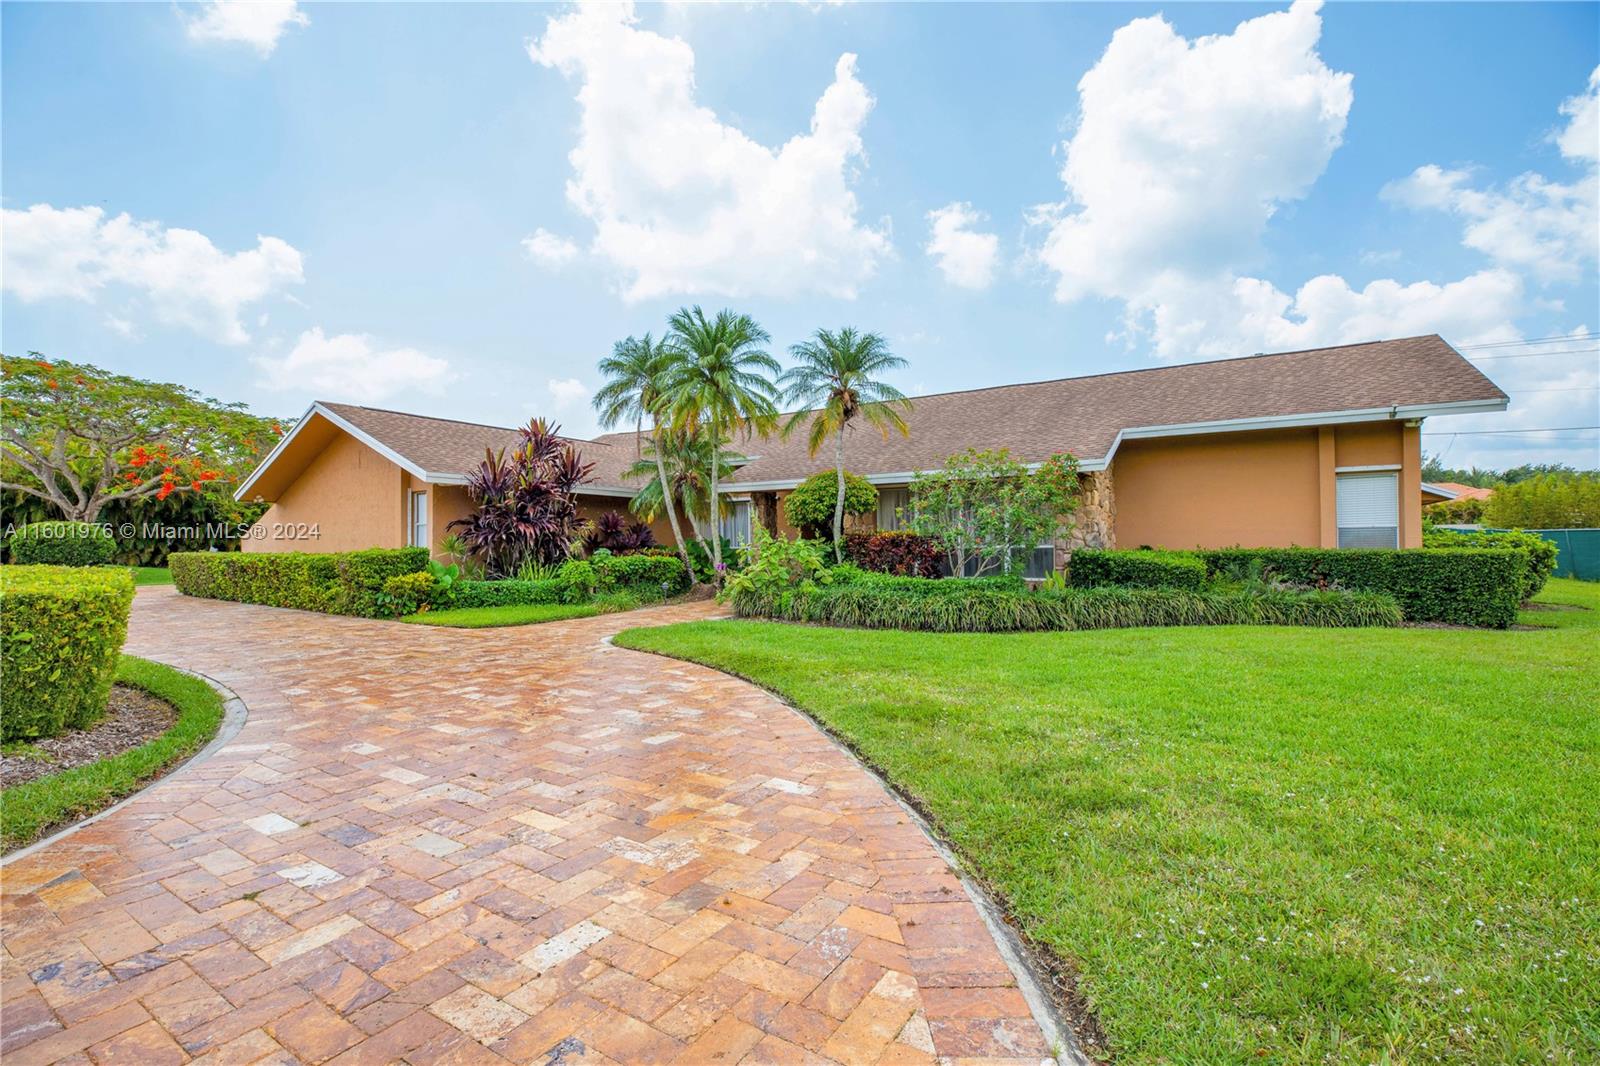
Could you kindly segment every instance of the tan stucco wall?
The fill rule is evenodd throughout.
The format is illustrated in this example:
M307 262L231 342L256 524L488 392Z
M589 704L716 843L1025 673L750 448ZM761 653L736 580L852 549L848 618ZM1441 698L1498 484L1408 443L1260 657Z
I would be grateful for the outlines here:
M346 434L336 434L298 477L286 487L257 525L270 535L264 538L246 537L242 545L244 551L269 552L299 551L328 552L403 546L405 540L403 483L406 476L402 469ZM316 538L300 539L290 536L288 527L301 525L318 527Z
M1407 548L1421 545L1420 428L1394 421L1301 429L1124 442L1112 465L1116 494L1116 547L1136 548L1143 544L1172 548L1243 546L1336 546L1335 476L1339 467L1399 466L1400 470L1400 545Z

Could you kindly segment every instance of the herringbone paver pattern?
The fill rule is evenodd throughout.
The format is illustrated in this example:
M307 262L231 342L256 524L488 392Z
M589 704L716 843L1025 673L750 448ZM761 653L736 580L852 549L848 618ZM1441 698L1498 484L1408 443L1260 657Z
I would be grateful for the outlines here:
M57 1062L557 1063L752 1062L918 1063L937 1059L1040 1060L1049 1050L975 909L927 839L878 785L801 716L755 688L713 671L613 648L601 639L622 626L705 617L703 604L510 630L450 631L185 599L164 588L138 593L128 651L215 676L245 698L251 720L228 746L102 821L5 868L1 1050L7 1066Z

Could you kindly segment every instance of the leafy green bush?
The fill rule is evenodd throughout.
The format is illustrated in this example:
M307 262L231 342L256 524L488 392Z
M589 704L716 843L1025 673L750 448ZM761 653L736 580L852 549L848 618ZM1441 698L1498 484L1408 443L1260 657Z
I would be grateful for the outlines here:
M599 591L628 590L644 591L651 598L660 598L665 583L669 595L678 592L687 586L687 575L680 560L675 556L664 556L644 554L602 556L591 561L597 579Z
M1192 553L1158 550L1110 550L1079 548L1072 552L1069 565L1069 583L1076 587L1114 586L1151 588L1160 587L1199 589L1205 584L1207 576L1205 564Z
M568 584L559 579L525 580L508 579L504 580L460 580L456 584L452 608L459 609L563 603Z
M974 589L996 591L1022 592L1027 590L1027 583L1021 575L992 575L972 578L950 579L916 577L887 574L863 569L847 563L832 567L829 572L833 584L855 583L885 589L896 589L918 595L965 595Z
M723 591L724 597L753 593L765 596L780 595L789 591L828 583L832 580L821 543L800 539L774 538L761 527L752 529L751 557L744 569L729 576Z
M1399 604L1410 622L1436 622L1504 629L1515 622L1529 563L1527 551L1500 549L1332 549L1310 548L1227 548L1195 552L1205 563L1209 575L1240 570L1258 559L1272 578L1300 585L1389 593Z
M390 576L384 583L379 601L380 606L384 613L398 617L412 614L435 606L441 592L440 582L434 574L425 571Z
M1525 529L1600 528L1600 471L1546 473L1512 484L1499 485L1486 502L1482 517L1483 525Z
M583 603L592 599L599 586L599 579L594 565L587 561L577 560L570 560L559 567L556 577L563 585L563 603Z
M1477 524L1481 522L1487 501L1477 497L1462 497L1426 506L1423 510L1424 521L1445 524Z
M120 568L76 568L18 565L0 568L0 731L5 741L54 735L66 728L85 728L103 715L124 638L135 587L130 572Z
M388 613L380 599L390 577L424 571L429 558L425 547L376 549L345 553L172 553L168 562L175 586L186 595L327 613L378 617Z
M858 582L790 589L774 594L750 590L734 595L734 610L741 616L856 627L948 632L992 632L1204 625L1399 626L1403 618L1395 599L1383 594L1332 591L1258 593L1104 587L1055 591L1006 591L947 581L926 583L942 591L921 594L908 588Z
M52 565L82 567L102 565L111 562L116 550L116 541L103 525L62 521L46 521L20 526L9 536L8 545L12 561L20 565Z
M1495 533L1485 532L1467 532L1434 529L1424 531L1424 548L1437 549L1486 548L1525 551L1530 560L1524 577L1521 598L1524 603L1540 592L1555 569L1559 548L1555 542L1522 530L1515 530Z
M831 540L832 528L838 493L837 474L833 469L809 476L785 496L783 503L785 516L789 524L807 537ZM844 515L858 515L875 512L878 500L878 489L865 479L845 471Z

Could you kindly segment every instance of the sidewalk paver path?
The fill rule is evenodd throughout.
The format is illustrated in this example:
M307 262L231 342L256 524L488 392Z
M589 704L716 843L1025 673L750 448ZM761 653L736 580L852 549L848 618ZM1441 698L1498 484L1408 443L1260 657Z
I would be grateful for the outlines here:
M753 686L704 668L610 647L601 638L624 627L707 617L704 603L507 630L446 630L195 600L155 587L138 592L127 651L216 677L249 705L250 721L226 746L106 818L4 868L2 1053L7 1066L57 1062L559 1063L1040 1061L1050 1051L973 904L922 832L882 788L803 717Z

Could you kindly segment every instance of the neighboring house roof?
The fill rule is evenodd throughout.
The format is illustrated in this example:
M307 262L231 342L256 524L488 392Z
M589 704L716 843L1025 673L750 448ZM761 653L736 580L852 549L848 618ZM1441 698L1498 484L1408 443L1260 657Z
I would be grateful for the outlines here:
M1084 470L1105 469L1123 440L1320 424L1422 418L1430 415L1504 410L1508 396L1437 335L975 389L913 398L909 438L894 434L886 440L869 426L853 426L846 459L851 470L880 483L906 479L915 472L939 468L950 455L970 447L1006 448L1019 460L1032 463L1064 451L1078 456ZM482 459L485 448L512 444L515 430L342 404L318 403L308 412L330 419L426 481L457 484ZM828 465L827 455L809 456L803 432L784 439L777 435L735 441L735 447L750 457L726 483L730 491L789 487ZM633 432L574 442L594 466L592 491L629 492L623 473L636 456ZM238 491L243 499L275 460L276 450Z
M1447 491L1450 499L1487 499L1495 493L1493 488L1482 488L1459 483L1445 482L1431 483L1436 487Z

